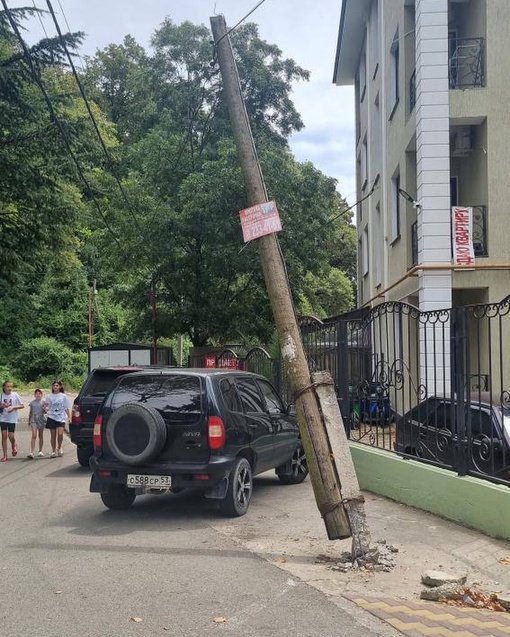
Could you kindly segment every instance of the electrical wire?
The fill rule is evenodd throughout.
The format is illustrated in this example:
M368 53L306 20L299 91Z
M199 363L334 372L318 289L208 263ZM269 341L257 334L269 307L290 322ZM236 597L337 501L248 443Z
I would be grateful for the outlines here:
M24 55L30 70L33 80L42 92L52 119L57 126L61 135L67 150L74 163L78 173L91 196L96 209L101 217L105 226L112 236L118 247L127 259L128 256L104 214L82 169L72 148L66 132L54 109L53 105L39 74L34 64L30 51L25 42L5 0L0 0L12 29L18 40L23 50Z
M341 216L346 212L352 209L364 201L371 196L376 189L377 185L379 181L379 176L374 181L370 190L366 195L347 208L343 208L339 213L331 218L326 222L327 224L331 223Z
M72 72L80 91L83 100L86 106L88 114L93 124L94 129L106 158L110 169L125 202L139 232L142 233L142 228L137 216L127 196L120 180L116 173L116 169L114 165L101 133L87 97L82 83L78 75L71 55L65 41L52 5L50 0L46 0L49 11L51 15L61 43L70 65Z
M58 3L65 22L68 32L72 32L68 21L63 7L61 1L62 0L58 0ZM83 60L80 54L78 52L77 56L82 64L82 68L86 67L86 65Z
M248 13L224 34L219 38L217 42L213 42L213 55L212 64L214 64L216 59L216 53L217 47L221 40L229 36L230 33L236 29L267 0L260 0L257 5L252 8Z
M48 34L46 30L41 16L40 13L41 10L36 6L35 0L32 0L32 2L34 9L35 9L40 23L46 38L48 39Z

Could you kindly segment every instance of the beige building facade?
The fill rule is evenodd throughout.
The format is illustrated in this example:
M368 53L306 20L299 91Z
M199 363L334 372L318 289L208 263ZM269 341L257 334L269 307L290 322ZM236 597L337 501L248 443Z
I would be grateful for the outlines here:
M509 0L343 0L333 82L355 86L358 259L358 307L375 308L386 302L403 302L424 312L499 302L510 294L510 255L507 228L510 175L510 83L508 79L510 4ZM390 361L400 358L399 342L417 343L416 353L408 356L405 365L411 371L417 385L425 383L433 391L449 392L455 373L455 354L451 348L459 329L445 312L446 320L414 323L399 321L389 346L378 345L377 336L372 339L375 355ZM488 387L501 393L510 377L510 361L500 353L510 337L508 325L495 339L488 322L482 325L474 312L469 333L476 334L471 346L471 375L488 379ZM497 384L494 363L500 360ZM497 340L500 350L492 350Z
M510 154L510 85L506 60L510 59L510 39L507 34L510 17L509 0L344 0L335 62L334 81L337 85L355 85L357 193L358 263L358 306L374 306L385 301L405 301L425 311L467 304L497 302L510 293L510 252L508 248L507 219ZM453 258L458 229L452 221L452 206L468 207L471 230L469 237L474 259L467 264Z

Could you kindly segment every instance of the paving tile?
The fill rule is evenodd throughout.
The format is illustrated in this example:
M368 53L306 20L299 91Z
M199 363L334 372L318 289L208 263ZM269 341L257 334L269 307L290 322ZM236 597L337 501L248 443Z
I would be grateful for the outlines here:
M445 604L418 600L403 600L384 597L368 596L352 593L345 593L344 596L361 608L382 619L408 637L506 637L510 637L510 613L497 612L484 609L469 608L449 606Z

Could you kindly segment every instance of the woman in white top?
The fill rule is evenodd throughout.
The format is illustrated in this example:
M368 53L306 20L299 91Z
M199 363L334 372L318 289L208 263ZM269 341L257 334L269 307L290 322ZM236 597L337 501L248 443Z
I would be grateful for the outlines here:
M2 455L0 462L7 462L7 438L11 442L12 448L12 456L15 457L18 452L18 447L15 438L15 428L18 421L18 410L22 409L24 406L19 395L13 391L13 384L10 380L6 380L2 386L2 393L0 397L0 426L2 442Z
M70 409L69 400L65 393L63 385L61 381L57 380L52 383L52 393L47 396L44 401L44 410L47 415L46 428L50 430L50 442L52 450L49 457L63 456L63 451L62 447L64 432L64 428L70 419Z

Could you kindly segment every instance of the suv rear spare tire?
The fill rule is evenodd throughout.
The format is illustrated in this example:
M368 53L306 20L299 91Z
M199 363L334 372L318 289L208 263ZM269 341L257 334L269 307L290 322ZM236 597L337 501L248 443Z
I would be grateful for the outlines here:
M106 430L106 440L112 454L120 461L130 465L139 465L150 461L160 453L166 441L167 432L165 422L157 410L149 406L138 403L127 403L114 410L110 418Z

